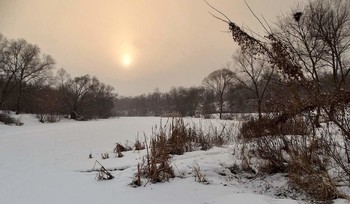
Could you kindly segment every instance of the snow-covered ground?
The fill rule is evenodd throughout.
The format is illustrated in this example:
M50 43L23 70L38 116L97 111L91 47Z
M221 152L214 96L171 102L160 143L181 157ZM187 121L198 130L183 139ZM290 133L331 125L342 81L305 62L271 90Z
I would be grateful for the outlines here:
M0 204L43 204L47 203L54 204L122 203L185 203L220 204L237 203L272 204L301 203L295 200L275 198L286 193L286 180L282 174L266 178L253 178L238 176L232 173L228 168L233 166L235 162L233 148L229 146L221 148L216 147L208 151L198 151L172 157L172 163L177 177L168 182L155 184L148 184L144 187L133 188L129 185L133 179L136 172L137 165L145 154L145 151L135 152L131 151L123 153L124 158L116 158L112 152L117 141L124 144L126 140L133 142L138 134L142 139L144 134L150 137L153 127L160 124L161 118L121 118L84 122L63 120L59 123L47 124L39 123L32 115L22 115L21 119L24 125L19 127L0 124ZM112 174L116 177L108 181L96 181L96 173L92 169L96 160L109 169L113 169ZM204 184L196 182L193 174L193 168L199 166L201 172L210 183ZM221 122L204 120L200 122L203 126L207 123L219 125ZM101 160L101 153L110 153L110 159ZM334 201L339 204L348 202L344 200ZM87 158L91 152L93 159Z

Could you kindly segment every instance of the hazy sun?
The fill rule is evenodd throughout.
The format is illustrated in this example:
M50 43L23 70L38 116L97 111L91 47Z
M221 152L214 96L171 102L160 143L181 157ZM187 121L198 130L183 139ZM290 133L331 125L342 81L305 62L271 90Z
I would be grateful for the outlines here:
M132 63L132 59L130 55L131 54L127 54L127 53L123 55L122 58L122 64L126 66L128 66Z

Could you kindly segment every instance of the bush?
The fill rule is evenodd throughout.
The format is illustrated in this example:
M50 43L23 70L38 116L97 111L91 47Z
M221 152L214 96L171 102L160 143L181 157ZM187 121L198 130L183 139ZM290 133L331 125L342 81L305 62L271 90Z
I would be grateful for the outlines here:
M295 135L310 135L310 128L307 122L301 116L293 118L291 118L285 122L279 122L279 117L271 115L271 116L267 115L260 119L252 118L248 121L242 124L242 125L239 137L245 140L251 140L255 138L259 138L267 136L274 136Z
M16 119L12 117L8 114L4 113L0 113L0 122L4 123L6 125L13 125L20 126L24 124L18 119Z
M336 160L330 153L339 157L342 153L334 151L337 149L335 145L337 140L333 139L337 134L325 133L320 135L320 131L326 129L325 126L316 130L311 118L304 117L299 114L288 119L283 122L279 121L279 116L271 117L264 117L260 120L252 119L243 124L241 130L239 137L243 144L241 151L241 155L245 160L245 164L250 165L249 160L256 157L259 161L256 168L263 174L283 173L287 173L290 182L306 192L311 196L318 200L329 200L341 197L345 197L338 191L335 178L340 175L331 175L332 169L341 170L340 159Z
M50 114L37 114L36 117L39 121L39 122L44 123L52 123L59 122L61 120L61 116L60 115Z
M327 162L319 160L319 157L315 155L311 160L316 160L314 161L310 161L310 157L305 157L306 154L304 154L292 159L290 163L288 173L290 182L298 186L310 195L320 201L324 201L338 198L343 197L337 189L336 185L334 181L328 173L325 167L329 166Z

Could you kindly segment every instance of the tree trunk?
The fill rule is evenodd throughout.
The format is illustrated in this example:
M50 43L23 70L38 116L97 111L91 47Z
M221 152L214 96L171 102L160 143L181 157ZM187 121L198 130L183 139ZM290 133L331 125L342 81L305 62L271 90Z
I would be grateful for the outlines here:
M258 117L260 121L262 118L262 101L260 100L259 99L257 103L258 107Z
M13 75L9 77L6 82L4 86L3 88L2 86L2 91L0 101L0 109L1 109L7 98L8 93L14 88L9 89L11 81L13 77Z
M17 99L16 110L16 114L20 114L21 112L21 105L20 101L21 103L22 89L22 83L20 83L19 86L19 91Z
M314 123L317 128L321 127L319 120L321 114L320 107L317 107L317 111L314 121Z
M222 119L223 105L223 95L221 95L220 98L220 109L219 118Z

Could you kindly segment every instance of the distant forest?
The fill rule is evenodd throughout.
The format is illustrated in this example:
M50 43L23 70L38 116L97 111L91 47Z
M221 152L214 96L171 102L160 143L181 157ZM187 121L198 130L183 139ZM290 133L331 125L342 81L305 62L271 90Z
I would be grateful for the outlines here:
M174 86L170 91L163 93L156 89L154 92L133 97L119 97L116 102L115 111L117 115L124 116L173 116L210 117L211 114L219 113L219 102L216 95L217 95L214 90L207 89L203 86L201 86L188 88L182 87L175 88ZM223 113L238 113L255 112L256 110L254 102L254 97L249 91L242 87L230 87L225 97Z

